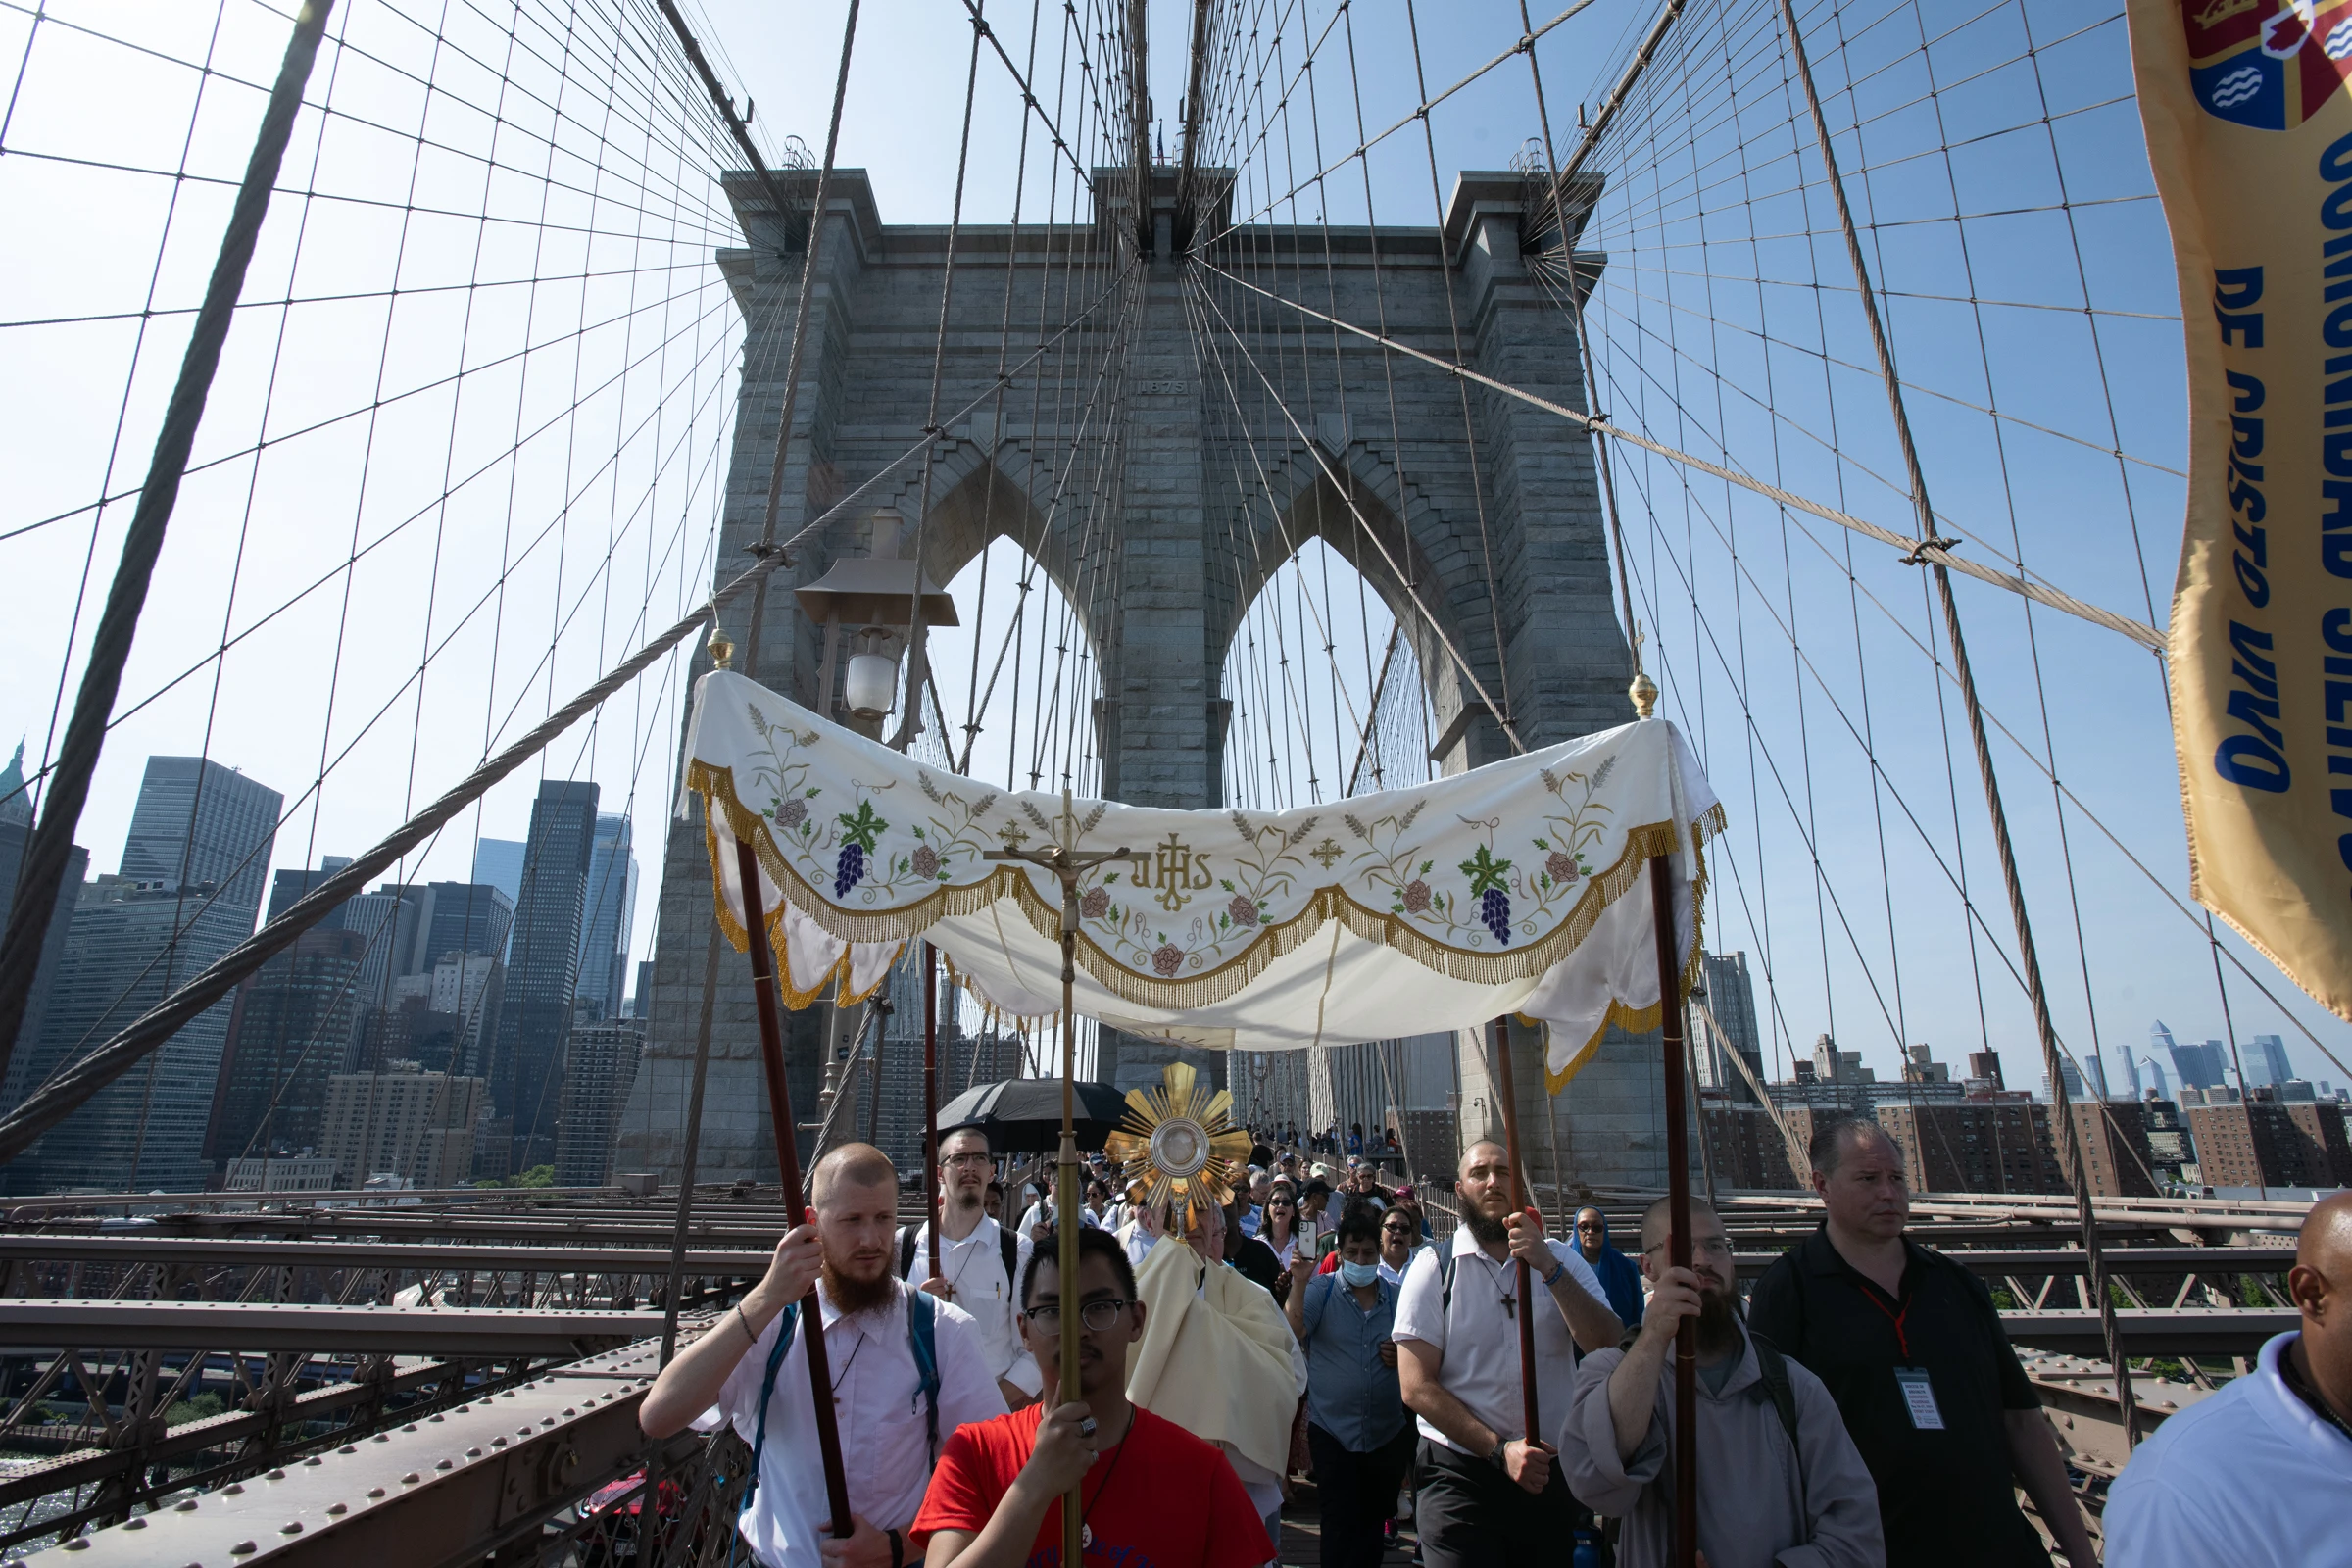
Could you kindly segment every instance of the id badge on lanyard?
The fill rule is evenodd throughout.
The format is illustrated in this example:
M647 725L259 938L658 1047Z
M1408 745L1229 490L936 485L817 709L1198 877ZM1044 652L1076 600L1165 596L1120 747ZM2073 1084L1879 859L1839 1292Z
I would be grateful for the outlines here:
M1925 1368L1897 1366L1893 1371L1906 1410L1916 1430L1929 1431L1946 1430L1936 1400L1929 1372Z

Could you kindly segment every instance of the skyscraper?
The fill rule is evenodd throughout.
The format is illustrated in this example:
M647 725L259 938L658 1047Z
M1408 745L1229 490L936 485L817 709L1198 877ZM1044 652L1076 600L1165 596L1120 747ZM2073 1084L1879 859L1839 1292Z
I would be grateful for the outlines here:
M280 869L273 873L266 916L268 920L275 920L312 890L351 862L351 857L323 856L317 870L294 868ZM341 906L318 923L313 929L333 929L341 926Z
M202 883L220 884L223 901L247 910L249 920L262 905L282 795L202 757L149 757L121 863L121 875L126 879L180 888Z
M300 1152L318 1146L327 1081L345 1067L357 1004L356 982L367 942L357 931L313 928L238 986L209 1118L204 1156L216 1170L235 1159Z
M514 898L494 883L440 881L423 887L423 915L408 973L427 973L451 953L478 955L504 959L514 911Z
M639 868L632 851L631 819L627 814L599 813L587 882L574 998L579 1019L617 1020L625 982Z
M1725 955L1705 954L1702 960L1702 990L1699 996L1721 1030L1722 1040L1702 1024L1691 1038L1702 1044L1697 1054L1703 1085L1726 1092L1735 1102L1758 1102L1746 1080L1725 1055L1726 1042L1747 1065L1758 1083L1764 1080L1764 1065L1749 970L1744 951Z
M511 905L518 904L527 850L525 842L481 837L476 843L471 876L472 882L497 887L507 896Z
M36 1083L59 1064L94 1048L250 935L256 925L282 796L207 759L151 757L122 858L127 872L82 885L24 1083ZM141 1064L93 1096L9 1168L12 1185L41 1189L195 1190L206 1183L205 1137L234 1002L226 996L178 1031Z
M594 783L542 782L533 808L514 919L491 1076L495 1115L509 1122L514 1169L552 1162L561 1101L563 1049L572 1023L577 959L596 827L598 788Z
M2241 1048L2240 1054L2247 1087L2283 1084L2294 1077L2281 1037L2276 1034L2252 1035Z
M2147 1075L2147 1083L2159 1100L2167 1100L2171 1098L2164 1067L2151 1055L2142 1058L2140 1065Z
M81 846L72 846L62 879L63 895L57 900L41 949L18 1038L21 1048L12 1053L4 1086L0 1086L0 1103L16 1104L29 1086L24 1077L25 1066L39 1038L48 995L69 937L78 890L87 873L88 854ZM12 909L23 858L29 843L34 817L22 770L24 747L20 741L14 759L0 773L0 929L4 929Z

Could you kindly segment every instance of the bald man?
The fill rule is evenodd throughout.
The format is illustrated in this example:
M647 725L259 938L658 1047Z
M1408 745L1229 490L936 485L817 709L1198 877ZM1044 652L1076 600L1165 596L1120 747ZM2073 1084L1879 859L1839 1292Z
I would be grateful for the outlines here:
M2301 1330L2276 1336L2263 1347L2256 1369L2165 1422L2139 1448L2110 1491L2104 1522L2110 1568L2288 1568L2352 1563L2344 1489L2352 1477L2352 1193L2339 1192L2314 1205L2303 1224L2286 1287L2301 1318Z
M895 1568L908 1558L905 1544L942 1442L964 1423L993 1419L1007 1410L974 1322L962 1309L904 1285L894 1274L897 1181L890 1159L869 1144L837 1147L818 1161L810 1179L812 1209L782 1238L760 1282L661 1373L639 1408L642 1431L659 1441L691 1424L710 1429L726 1419L760 1456L754 1492L737 1524L756 1560L767 1568ZM797 1321L810 1287L819 1283L825 1341L854 1529L847 1539L832 1539L807 1357L807 1332Z

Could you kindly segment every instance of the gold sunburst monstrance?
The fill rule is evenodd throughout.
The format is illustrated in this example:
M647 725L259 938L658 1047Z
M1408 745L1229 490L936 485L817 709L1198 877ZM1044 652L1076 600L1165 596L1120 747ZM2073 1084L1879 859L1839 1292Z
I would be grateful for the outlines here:
M1120 1129L1109 1134L1105 1149L1131 1186L1141 1186L1145 1202L1164 1203L1187 1214L1195 1204L1221 1206L1231 1201L1237 1176L1246 1164L1250 1145L1249 1134L1231 1122L1232 1097L1227 1090L1205 1091L1194 1067L1180 1062L1164 1066L1162 1087L1131 1089L1127 1095L1128 1111Z

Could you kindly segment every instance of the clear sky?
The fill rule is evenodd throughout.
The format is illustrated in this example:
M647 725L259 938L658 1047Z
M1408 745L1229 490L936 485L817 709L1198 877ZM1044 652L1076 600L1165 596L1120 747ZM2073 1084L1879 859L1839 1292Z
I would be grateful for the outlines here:
M527 83L554 79L475 18L436 53L420 6L351 0L335 132L298 131L283 182L367 198L276 203L246 297L312 301L240 320L198 452L222 461L189 483L124 688L124 707L195 671L117 728L79 836L112 870L147 753L203 749L295 797L335 763L279 840L274 865L363 847L704 593L740 326L708 256L733 239L692 156L637 150L633 186L484 178L457 153L533 124ZM1940 514L1984 560L2007 556L2074 594L2162 625L2178 543L2182 412L2177 297L2131 102L2127 40L2111 7L2016 0L1946 21L1934 5L1873 0L1804 14ZM1918 646L1933 625L1916 572L1832 530L1646 459L1622 466L1619 500L1652 666L1731 809L1708 940L1774 971L1760 1007L1782 1053L1831 1029L1885 1074L1902 1038L1951 1060L1988 1038L2018 1082L2039 1081L2030 1018L1999 954L2013 947L1958 714ZM7 471L0 536L0 741L24 732L36 766L119 547L122 511L60 515L135 483L286 24L257 0L57 6L37 38L20 12L0 16L0 63L24 66L0 140ZM1609 185L1581 245L1608 253L1591 314L1604 405L1619 419L1906 532L1912 521L1833 215L1761 3L1691 4L1678 42L1594 161ZM1216 141L1262 204L1301 183L1319 146L1335 176L1274 206L1278 220L1426 223L1459 170L1503 168L1540 128L1524 57L1512 57L1431 110L1426 143L1411 110L1507 52L1522 32L1516 4L1330 6L1269 3L1244 11L1258 36L1223 64L1229 85ZM2175 896L2186 897L2178 789L2156 663L2118 637L1963 582L1962 608L1989 709ZM2224 1033L2205 939L2073 804L2060 840L2049 777L1995 739L2060 1029L2074 1049L2141 1050L2154 1017L2188 1039ZM841 162L868 170L884 221L941 222L953 204L972 29L953 0L866 4L844 115ZM687 10L772 152L791 134L821 148L841 32L842 5L709 0ZM546 777L591 776L635 811L645 881L633 956L647 954L681 693L665 667L549 754ZM1653 7L1590 0L1537 45L1557 143L1571 145ZM974 221L1011 216L1022 107L1001 62L980 58L963 200ZM637 135L620 86L599 103L582 42L559 135L577 172ZM1311 601L1342 647L1380 643L1387 616L1316 559L1304 590L1286 582L1291 653ZM536 769L525 769L410 872L463 876L471 836L522 837ZM1190 7L1151 8L1153 115L1176 147ZM2345 1079L2233 971L2228 997L2238 1036L2278 1030L2307 1076ZM1016 61L1059 48L1055 8L991 3L987 16ZM1364 698L1360 651L1316 700L1326 780L1351 750L1330 719ZM463 354L469 383L294 439L308 413L347 414L440 374ZM2352 1060L2352 1036L2229 937L2224 938L2334 1052ZM942 639L941 681L959 723L970 654ZM1952 886L1962 853L1986 933L1971 938ZM1018 561L1001 547L992 565L992 625ZM1048 154L1033 141L1024 202L1036 220ZM1365 134L1405 123L1353 165L1358 98ZM529 332L525 368L484 368ZM976 619L976 570L955 586ZM276 449L235 462L265 428Z

